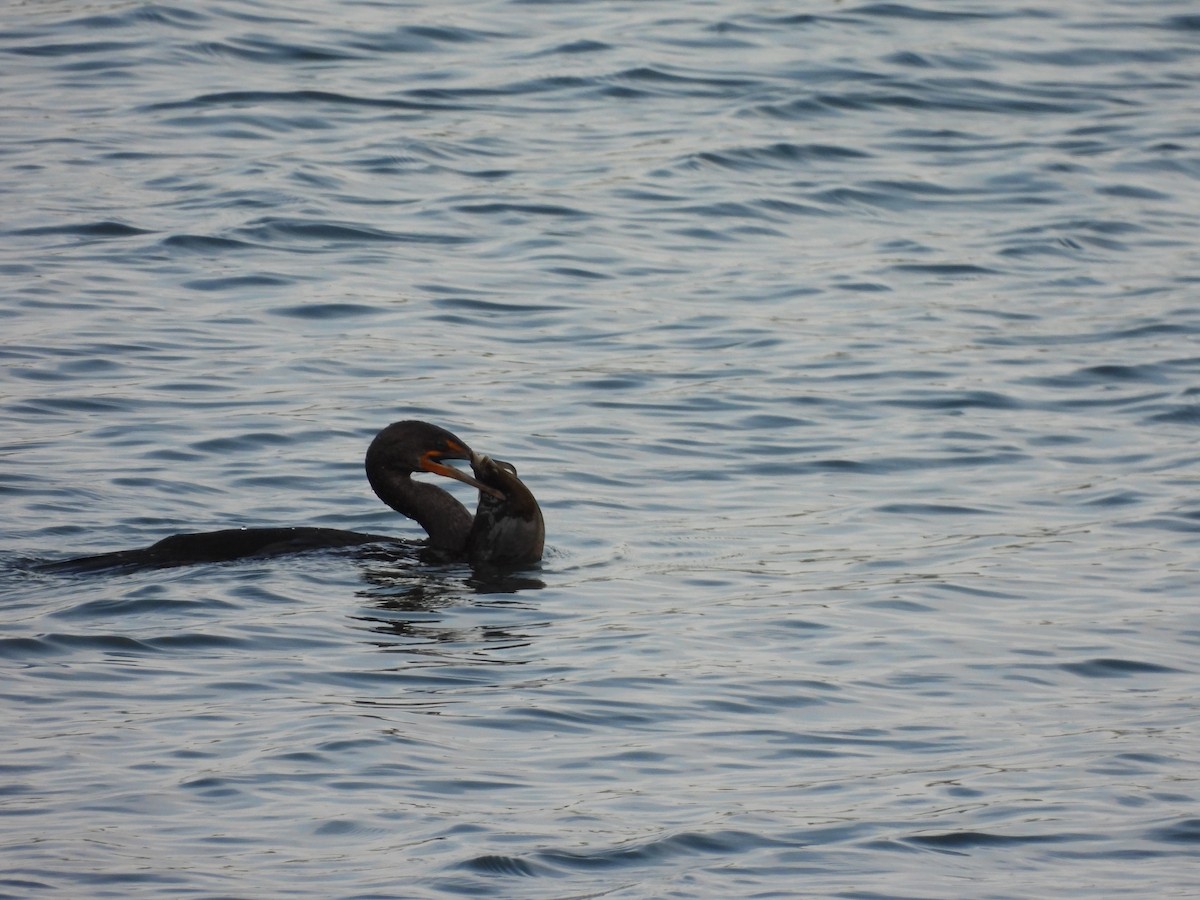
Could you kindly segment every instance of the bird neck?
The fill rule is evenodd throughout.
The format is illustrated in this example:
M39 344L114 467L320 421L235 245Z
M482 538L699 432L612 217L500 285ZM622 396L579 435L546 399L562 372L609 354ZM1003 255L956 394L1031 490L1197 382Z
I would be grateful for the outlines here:
M466 551L471 563L496 566L511 566L535 563L541 559L544 546L544 523L541 511L532 493L514 474L493 467L486 482L504 491L505 495L503 501L481 492L473 526L467 539Z
M436 549L454 553L464 553L473 520L472 514L451 494L429 483L411 480L410 474L368 470L368 479L376 495L391 508L421 525L429 536L429 545Z

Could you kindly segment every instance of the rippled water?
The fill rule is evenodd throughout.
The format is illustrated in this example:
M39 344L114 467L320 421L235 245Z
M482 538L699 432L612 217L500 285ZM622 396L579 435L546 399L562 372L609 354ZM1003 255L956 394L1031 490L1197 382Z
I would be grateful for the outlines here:
M5 896L1003 897L1192 896L1200 882L1200 735L1197 723L1200 365L1200 18L1191 2L994 4L597 2L78 4L10 4L0 18L2 541L0 891ZM378 427L408 416L430 419L519 467L546 510L549 554L540 569L500 580L345 551L118 576L38 575L29 563L148 544L177 530L311 523L418 536L369 493L360 457Z

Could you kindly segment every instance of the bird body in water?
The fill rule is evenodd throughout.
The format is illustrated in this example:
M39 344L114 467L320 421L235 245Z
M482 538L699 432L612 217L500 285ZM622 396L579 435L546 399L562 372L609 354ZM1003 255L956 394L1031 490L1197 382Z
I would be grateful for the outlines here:
M499 492L481 491L479 502L467 543L469 561L476 565L514 566L536 562L542 557L544 541L544 523L541 511L532 493L518 477L515 466L472 452L471 457L472 470L479 481Z
M388 425L371 441L364 464L371 488L386 505L421 524L428 535L427 548L443 559L467 559L474 565L513 566L536 563L542 556L544 533L541 512L530 490L517 478L513 467L476 453L449 431L426 422L407 420ZM174 535L148 547L50 563L41 567L45 570L79 572L113 569L157 568L276 555L318 549L397 541L389 536L319 527L233 529ZM474 517L452 494L433 484L412 479L413 472L428 472L464 482L480 490L479 513ZM452 459L471 461L475 475L469 475L445 463Z

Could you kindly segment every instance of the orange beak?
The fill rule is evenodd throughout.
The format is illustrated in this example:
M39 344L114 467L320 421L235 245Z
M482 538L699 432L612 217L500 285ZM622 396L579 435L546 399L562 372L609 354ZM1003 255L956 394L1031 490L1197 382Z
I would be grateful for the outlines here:
M451 445L448 452L428 451L420 456L420 468L424 471L455 479L467 484L500 500L506 499L504 493L477 480L473 477L451 466L443 464L440 460L444 458L455 458L470 459L470 451L463 447L456 445Z

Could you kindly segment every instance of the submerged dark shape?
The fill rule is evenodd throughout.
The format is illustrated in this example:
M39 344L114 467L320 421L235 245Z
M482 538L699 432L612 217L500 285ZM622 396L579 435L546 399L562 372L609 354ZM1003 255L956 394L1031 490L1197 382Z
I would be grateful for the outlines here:
M544 545L544 521L539 505L531 492L518 477L515 466L472 451L471 462L476 479L500 492L501 496L482 491L467 546L469 559L474 565L513 566L535 563L541 559Z
M511 552L515 546L508 534L521 531L521 526L508 521L508 513L525 518L530 501L537 511L536 501L514 474L508 479L485 465L481 467L487 477L474 477L445 464L444 460L486 460L447 430L423 421L405 420L386 426L373 440L364 459L367 478L378 497L391 508L418 522L429 536L426 546L440 557L450 559L468 558L475 564L508 565L512 562L535 561L541 556L540 510L536 556ZM148 547L43 564L43 571L82 572L115 569L161 568L383 542L398 543L398 539L384 535L315 527L233 529L174 535ZM472 515L455 497L436 485L411 479L413 472L428 472L459 480L479 489L486 525L480 527Z
M42 564L38 568L43 571L80 573L98 571L166 568L201 563L225 562L238 559L275 556L315 549L326 549L397 540L393 537L328 528L312 527L277 527L271 528L224 529L212 532L175 534L150 546Z

